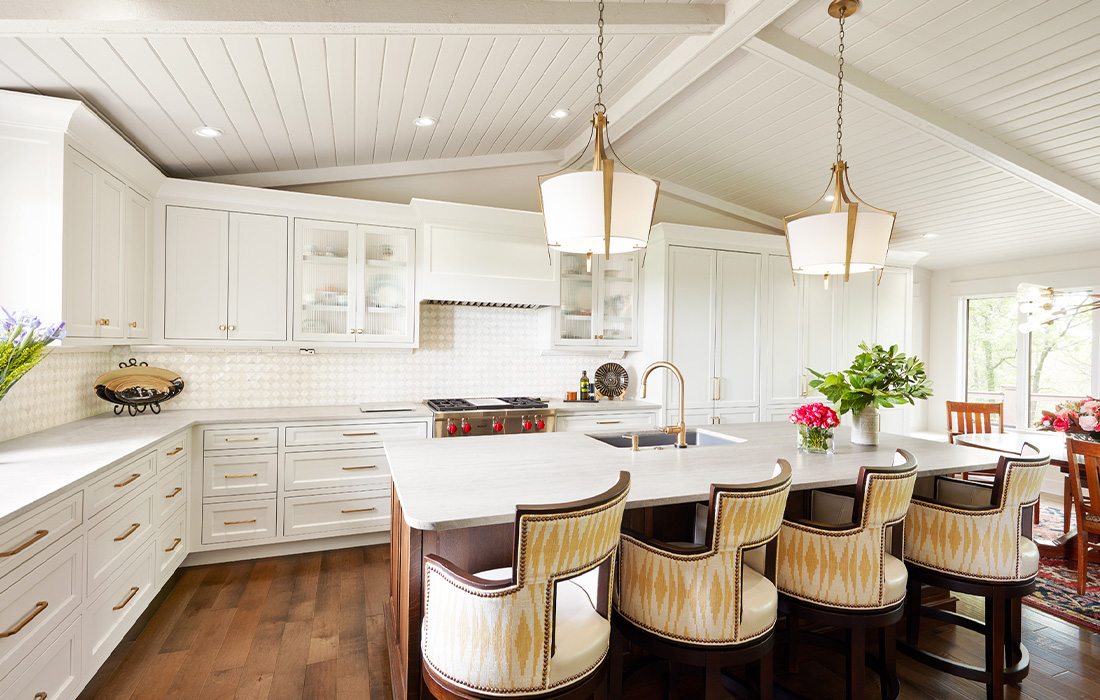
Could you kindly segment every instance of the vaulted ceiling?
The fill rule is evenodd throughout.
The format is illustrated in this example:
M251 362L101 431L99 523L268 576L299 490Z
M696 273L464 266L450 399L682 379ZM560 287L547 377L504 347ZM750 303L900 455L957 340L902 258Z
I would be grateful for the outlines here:
M336 1L304 12L300 3L270 2L244 22L229 3L200 0L166 9L160 2L146 8L119 0L73 1L48 4L15 1L0 17L0 88L79 98L91 104L170 175L276 186L380 177L537 163L551 170L584 148L593 93L594 3L527 0ZM855 189L867 202L898 211L897 247L926 251L930 268L1100 246L1100 3L1090 0L1025 3L1012 0L864 0L862 10L847 22L844 151ZM661 179L664 192L775 229L783 215L808 205L823 190L834 155L836 22L826 15L827 0L741 0L729 3L608 2L606 94L617 152L630 167ZM205 123L225 130L220 139L199 139L191 130ZM421 114L438 119L431 129L413 126ZM566 119L548 117L558 107L571 111Z

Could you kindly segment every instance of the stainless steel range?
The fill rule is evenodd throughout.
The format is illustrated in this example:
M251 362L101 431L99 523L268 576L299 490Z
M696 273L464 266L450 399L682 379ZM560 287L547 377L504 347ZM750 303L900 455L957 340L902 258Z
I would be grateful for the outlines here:
M536 398L524 397L498 397L493 398L430 399L424 402L435 413L433 436L446 438L479 435L494 435L553 432L557 413L544 402Z

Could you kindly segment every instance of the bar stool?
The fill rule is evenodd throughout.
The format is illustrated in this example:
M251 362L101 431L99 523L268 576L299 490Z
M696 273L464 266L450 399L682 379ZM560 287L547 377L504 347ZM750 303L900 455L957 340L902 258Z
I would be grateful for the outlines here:
M515 551L512 567L472 574L439 557L427 554L424 559L423 680L433 697L447 700L500 697L587 698L606 689L606 663L610 634L609 615L620 527L630 481L628 472L621 472L617 483L609 490L590 499L555 505L516 506Z
M760 661L759 695L763 698L771 698L773 629L776 621L777 595L774 584L775 544L791 482L791 466L784 460L778 461L773 478L748 485L712 485L706 519L706 534L699 545L660 542L629 531L621 536L620 557L621 569L616 598L610 676L611 698L621 697L622 663L620 636L641 647L644 651L674 662L704 667L706 700L724 696L721 673L722 666Z
M866 635L868 629L878 629L880 658L873 668L879 672L883 698L897 698L901 688L896 675L894 626L903 616L907 576L902 558L902 528L916 479L916 462L911 453L898 449L892 467L861 467L855 488L816 490L808 493L802 510L810 515L807 519L785 519L780 533L777 564L780 611L786 615L789 640L788 663L793 665L800 642L804 640L847 654L846 688L847 698L863 699ZM845 630L845 646L840 646L831 638L801 630L799 624L802 619Z
M1004 684L1021 681L1028 674L1029 656L1021 643L1020 600L1034 590L1040 555L1031 538L1031 509L1035 506L1050 458L1028 443L1021 454L1000 456L993 484L942 477L935 478L931 494L922 494L924 488L919 489L907 518L905 534L905 558L909 571L906 638L900 647L904 653L938 670L986 684L988 698L1004 698ZM968 665L918 649L921 616L961 626L985 635L985 668ZM922 583L985 598L985 622L946 610L924 607L921 602Z

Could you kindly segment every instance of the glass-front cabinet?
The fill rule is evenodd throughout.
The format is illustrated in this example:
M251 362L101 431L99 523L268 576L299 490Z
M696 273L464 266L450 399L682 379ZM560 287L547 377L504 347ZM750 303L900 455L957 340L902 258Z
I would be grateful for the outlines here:
M295 219L295 341L350 342L394 346L411 346L415 340L415 305L413 295L414 231L402 228L302 219Z
M556 310L552 345L564 347L610 347L634 349L640 346L639 320L640 276L641 252L611 255L608 260L602 255L560 253L561 285L561 306Z

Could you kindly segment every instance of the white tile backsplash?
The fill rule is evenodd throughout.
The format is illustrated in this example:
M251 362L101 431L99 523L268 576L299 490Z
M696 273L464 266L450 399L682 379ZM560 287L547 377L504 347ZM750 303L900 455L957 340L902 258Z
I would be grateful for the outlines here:
M93 382L98 375L113 368L111 354L105 350L92 352L77 352L54 349L43 361L20 380L0 403L0 442L110 410L110 405L96 397L93 391Z

